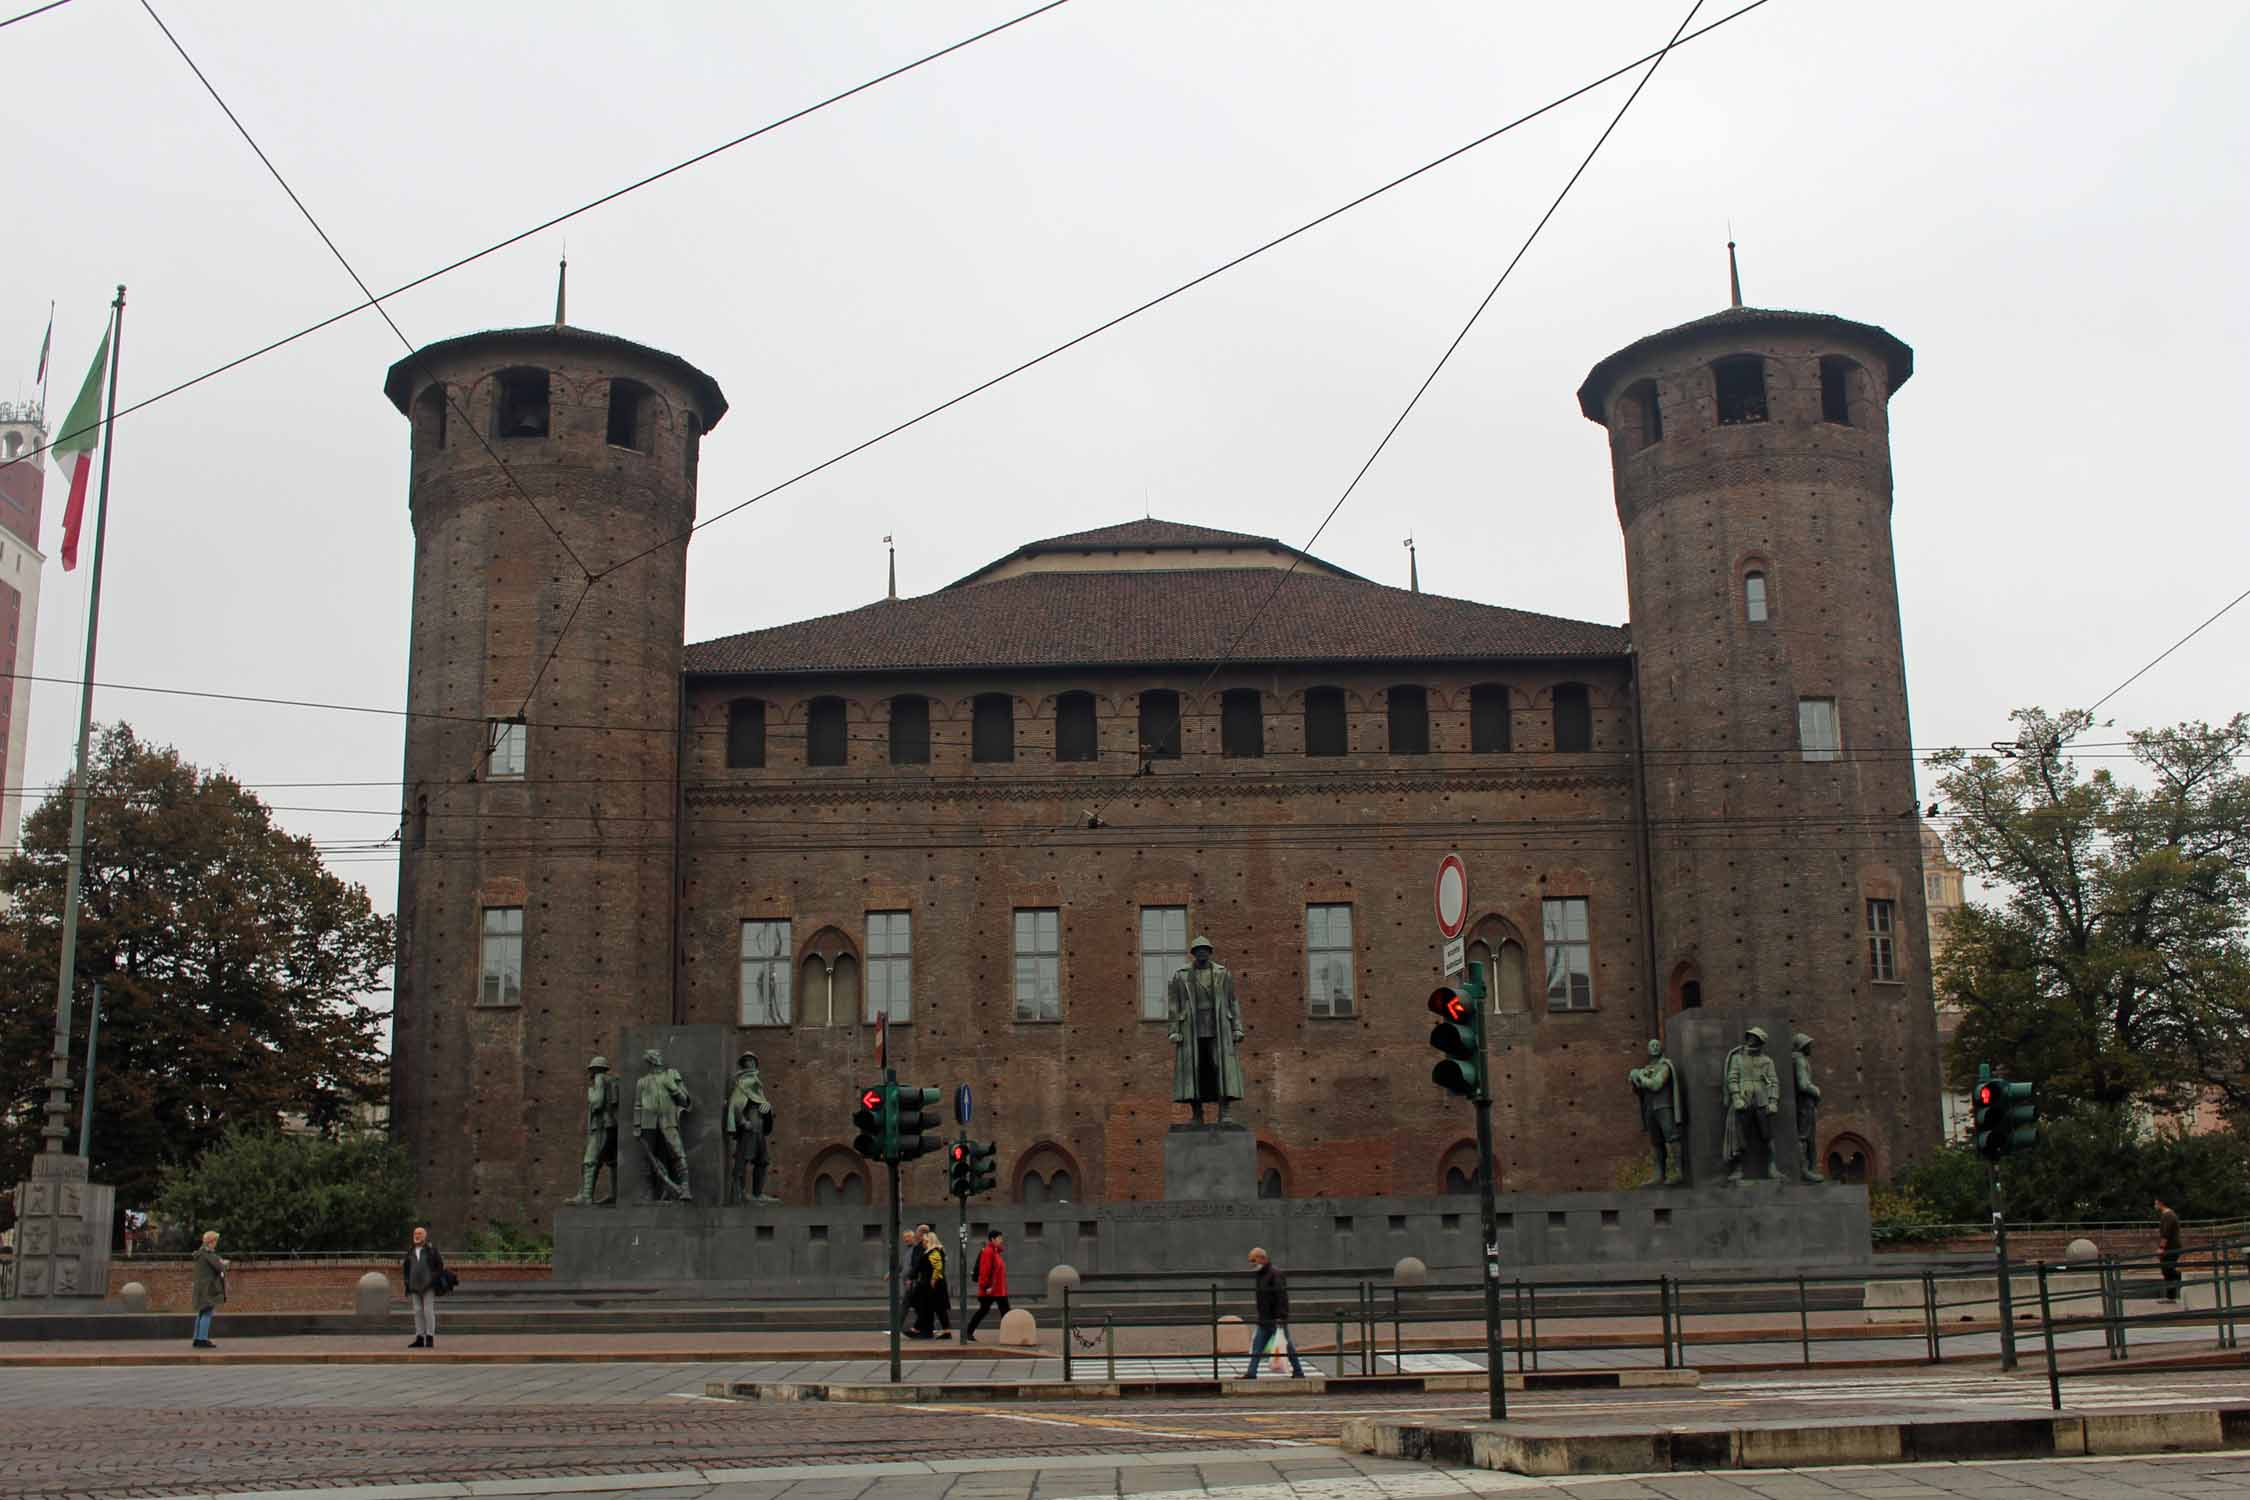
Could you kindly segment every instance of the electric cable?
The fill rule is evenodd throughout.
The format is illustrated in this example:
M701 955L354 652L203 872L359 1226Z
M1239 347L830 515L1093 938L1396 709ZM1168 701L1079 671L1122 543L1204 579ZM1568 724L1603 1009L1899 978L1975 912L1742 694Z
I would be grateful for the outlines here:
M2246 589L2224 605L2220 609L2170 645L2092 704L2086 711L2090 715L2172 654L2191 641L2204 630L2250 597L2250 589Z
M42 4L23 12L0 21L0 29L7 27L59 8L70 0L49 0L49 3Z

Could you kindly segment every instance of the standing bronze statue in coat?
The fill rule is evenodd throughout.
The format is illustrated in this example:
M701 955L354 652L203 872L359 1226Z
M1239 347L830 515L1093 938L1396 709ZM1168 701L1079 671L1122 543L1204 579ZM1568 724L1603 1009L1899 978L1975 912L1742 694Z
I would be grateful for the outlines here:
M744 1052L738 1060L738 1070L732 1082L726 1104L724 1127L732 1158L730 1200L735 1203L776 1201L764 1193L769 1166L768 1140L775 1114L763 1085L756 1053Z
M1200 934L1190 948L1192 964L1175 972L1167 988L1168 1039L1175 1045L1174 1098L1191 1105L1195 1124L1205 1123L1204 1105L1215 1102L1220 1124L1228 1121L1228 1104L1243 1097L1245 1089L1238 1047L1243 1035L1238 998L1230 971L1213 961L1213 944Z

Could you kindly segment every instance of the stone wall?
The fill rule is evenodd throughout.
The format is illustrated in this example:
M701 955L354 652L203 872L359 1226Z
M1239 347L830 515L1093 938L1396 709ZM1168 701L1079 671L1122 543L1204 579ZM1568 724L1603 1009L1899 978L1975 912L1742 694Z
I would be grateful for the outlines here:
M228 1279L229 1296L225 1307L228 1312L352 1312L358 1280L370 1271L383 1273L391 1283L393 1298L404 1299L399 1259L304 1259L259 1261L251 1257L233 1257ZM191 1312L193 1269L190 1258L118 1258L111 1262L107 1291L114 1299L128 1282L139 1282L148 1289L150 1312ZM542 1262L451 1262L451 1266L470 1289L480 1282L543 1282L551 1278L551 1266Z

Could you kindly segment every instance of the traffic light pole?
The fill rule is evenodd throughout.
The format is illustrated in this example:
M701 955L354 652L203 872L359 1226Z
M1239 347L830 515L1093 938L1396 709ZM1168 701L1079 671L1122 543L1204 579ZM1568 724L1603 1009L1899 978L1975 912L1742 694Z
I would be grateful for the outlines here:
M2013 1315L2006 1224L2003 1211L1999 1165L1996 1160L1988 1164L1998 1286L1998 1308L2000 1323L2001 1367L2003 1371L2015 1371L2018 1367Z
M894 1385L902 1381L900 1254L901 1232L901 1187L898 1161L893 1158L888 1161L888 1239L886 1243L889 1359L889 1379ZM896 1085L896 1070L885 1068L885 1083Z
M966 1194L957 1194L958 1215L957 1258L954 1268L959 1310L956 1322L956 1339L962 1338L968 1326L968 1223L966 1209L968 1198ZM965 1126L959 1137L959 1143L963 1150L965 1163L970 1142Z
M1489 1376L1489 1414L1494 1421L1506 1419L1505 1377L1500 1331L1499 1278L1500 1274L1494 1158L1491 1119L1491 1099L1484 1057L1480 1049L1479 1066L1480 1089L1473 1102L1477 1126L1482 1223L1486 1353Z

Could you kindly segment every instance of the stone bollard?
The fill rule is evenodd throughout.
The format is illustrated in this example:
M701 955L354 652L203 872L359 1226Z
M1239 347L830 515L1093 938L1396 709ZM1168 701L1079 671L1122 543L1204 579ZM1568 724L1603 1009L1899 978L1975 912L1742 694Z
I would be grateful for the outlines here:
M998 1342L1005 1346L1036 1347L1038 1343L1038 1333L1036 1319L1028 1309L1017 1308L1010 1311L1001 1318Z
M1239 1316L1228 1313L1219 1319L1218 1347L1222 1355L1244 1356L1248 1354L1250 1343L1250 1331Z
M1059 1311L1065 1287L1075 1290L1081 1284L1081 1277L1076 1268L1065 1263L1055 1265L1046 1276L1048 1303Z
M120 1290L119 1296L124 1311L128 1313L143 1313L147 1311L149 1296L148 1288L142 1283L137 1281L129 1281Z
M1393 1284L1400 1286L1419 1286L1427 1281L1427 1266L1419 1257L1408 1256L1398 1260L1393 1271Z
M2083 1264L2098 1261L2101 1255L2096 1244L2090 1239L2081 1237L2074 1239L2066 1246L2064 1254L2067 1262L2074 1264Z
M354 1287L354 1315L363 1319L382 1319L388 1316L392 1300L390 1285L386 1276L377 1272L363 1274Z

